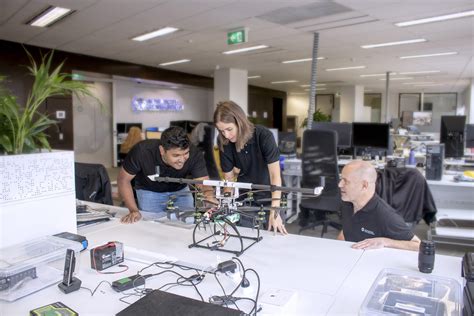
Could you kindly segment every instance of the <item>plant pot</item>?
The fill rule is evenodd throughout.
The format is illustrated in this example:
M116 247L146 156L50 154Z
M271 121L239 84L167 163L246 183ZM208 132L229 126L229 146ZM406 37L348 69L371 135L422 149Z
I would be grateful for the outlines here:
M53 151L51 152L16 155L6 155L0 156L0 248L30 240L39 237L67 231L73 233L77 233L75 198L74 165L74 151Z

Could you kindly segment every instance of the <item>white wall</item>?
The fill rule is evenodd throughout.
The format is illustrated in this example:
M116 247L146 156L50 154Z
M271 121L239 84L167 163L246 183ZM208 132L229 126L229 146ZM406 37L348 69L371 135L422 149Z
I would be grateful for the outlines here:
M143 128L152 127L168 127L170 121L177 120L211 121L209 114L208 108L213 100L212 91L207 89L193 88L181 88L177 89L165 88L151 84L139 83L127 80L114 80L114 119L115 123L133 122L138 122L142 123ZM166 99L174 99L184 104L184 110L177 112L165 112L153 111L133 112L132 107L132 99L136 97Z
M112 155L113 150L112 143L112 84L107 82L96 82L90 85L92 93L102 102L102 109L93 97L81 97L73 96L74 126L74 153L76 162L91 163L97 163L102 164L106 167L112 167Z
M298 123L299 125L297 130L297 134L300 138L302 136L303 130L301 127L301 125L304 120L308 116L309 100L309 95L305 94L306 95L294 95L288 94L287 99L287 115L294 115L298 117Z

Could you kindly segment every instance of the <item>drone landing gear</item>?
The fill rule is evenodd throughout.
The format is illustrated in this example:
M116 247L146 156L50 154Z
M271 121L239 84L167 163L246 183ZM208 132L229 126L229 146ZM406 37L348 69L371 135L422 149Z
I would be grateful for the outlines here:
M260 234L260 227L256 228L257 237L244 236L240 234L235 224L225 218L221 218L212 222L210 221L202 220L197 223L193 231L193 243L188 246L190 248L194 247L231 253L237 256L239 256L252 246L262 240L264 238ZM197 241L196 240L202 236L201 229L207 231L206 227L209 227L210 235ZM244 240L251 241L244 243ZM212 243L208 241L212 239Z

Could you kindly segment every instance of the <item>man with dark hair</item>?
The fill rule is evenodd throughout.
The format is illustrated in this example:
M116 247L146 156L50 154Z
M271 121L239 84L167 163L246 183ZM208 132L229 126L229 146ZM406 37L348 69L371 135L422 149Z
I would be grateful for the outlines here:
M343 229L337 239L342 240L357 242L351 247L357 249L373 249L387 247L401 249L418 251L420 240L411 230L400 215L389 205L375 193L375 185L377 177L375 169L369 162L357 160L349 163L343 168L339 185L341 191L342 205L342 223Z
M191 193L184 194L190 190L186 184L151 181L148 177L159 172L160 176L175 178L185 178L189 176L196 180L208 180L208 175L203 157L189 141L185 131L179 127L170 127L163 132L160 140L154 139L145 140L135 145L127 156L123 164L118 177L118 186L119 192L130 212L120 220L124 223L134 223L142 218L140 210L151 212L165 212L167 202L173 194L176 198L173 204L181 209L188 209L193 207L193 198ZM138 207L134 197L131 182L134 177L138 203ZM212 200L212 189L205 189L204 193L208 199Z

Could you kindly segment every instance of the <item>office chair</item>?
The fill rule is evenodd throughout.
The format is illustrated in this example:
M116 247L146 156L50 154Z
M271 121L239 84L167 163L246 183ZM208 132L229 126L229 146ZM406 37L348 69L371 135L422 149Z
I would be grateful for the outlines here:
M328 217L335 215L340 218L340 208L341 200L340 191L338 186L339 178L339 173L337 161L337 135L335 131L325 130L306 130L303 135L302 172L302 178L301 187L312 188L320 185L320 177L325 176L325 187L322 194L317 198L302 199L300 206L301 211L299 221L301 228L299 232L322 225L321 238L327 231L329 225L338 230L342 229L340 222L333 221Z
M377 172L376 193L391 206L404 218L405 222L413 228L422 218L428 225L432 222L436 221L436 216L437 210L434 199L424 176L416 168L386 168Z
M80 163L76 162L75 165L75 184L76 198L80 200L89 201L104 204L113 205L111 185L107 171L103 165L99 164Z

